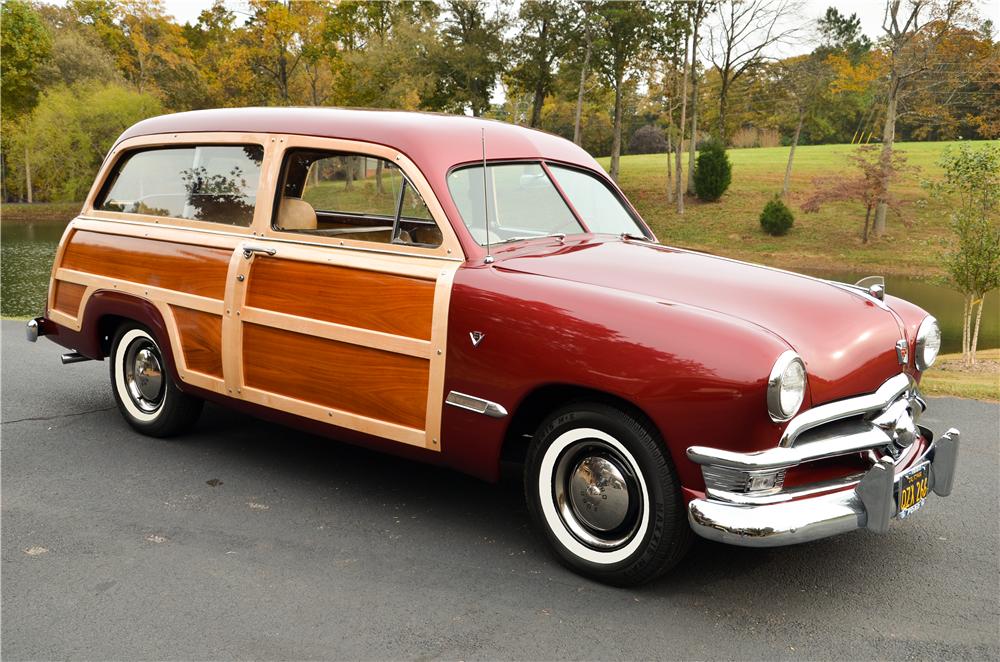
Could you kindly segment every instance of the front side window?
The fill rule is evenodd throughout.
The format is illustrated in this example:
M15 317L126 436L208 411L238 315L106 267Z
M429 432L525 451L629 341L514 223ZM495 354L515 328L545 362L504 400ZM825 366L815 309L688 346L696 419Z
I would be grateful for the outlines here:
M463 220L475 240L481 245L487 245L486 221L488 216L490 241L496 243L561 233L570 235L584 231L538 162L509 164L487 165L485 171L481 165L451 171L448 177L449 190Z
M116 165L96 206L98 210L205 221L247 227L252 223L264 149L259 145L200 145L191 147L161 148L135 151L125 155Z
M442 235L424 201L411 182L394 163L384 159L364 155L302 149L289 151L285 159L282 182L273 227L278 230L346 239L427 247L440 246Z

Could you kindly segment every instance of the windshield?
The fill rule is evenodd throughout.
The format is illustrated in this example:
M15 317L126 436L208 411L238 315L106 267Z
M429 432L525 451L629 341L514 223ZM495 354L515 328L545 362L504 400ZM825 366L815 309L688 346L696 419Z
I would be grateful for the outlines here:
M448 177L449 190L467 228L479 245L487 245L486 214L489 219L489 238L492 244L557 234L573 234L586 232L541 165L536 162L487 165L485 174L482 166L473 166L453 171ZM579 171L559 167L553 169L554 175L590 231L597 232L641 234L645 233L610 190L596 178Z

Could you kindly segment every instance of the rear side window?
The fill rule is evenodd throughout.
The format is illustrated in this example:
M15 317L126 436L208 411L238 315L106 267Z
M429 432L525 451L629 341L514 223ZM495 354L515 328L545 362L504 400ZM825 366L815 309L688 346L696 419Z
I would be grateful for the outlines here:
M196 220L246 227L251 226L260 177L263 149L261 145L205 145L175 148L161 148L131 152L120 160L111 174L97 205L100 210Z

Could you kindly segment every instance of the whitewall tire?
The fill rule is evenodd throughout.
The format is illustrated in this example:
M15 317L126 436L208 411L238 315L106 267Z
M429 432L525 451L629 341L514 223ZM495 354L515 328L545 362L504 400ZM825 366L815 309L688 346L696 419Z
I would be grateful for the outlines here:
M679 562L692 540L679 485L663 442L645 418L631 411L601 403L581 403L556 411L540 426L531 443L525 467L525 493L529 511L559 559L574 570L600 581L618 585L632 585L648 581Z
M174 435L188 428L195 423L202 407L202 401L179 390L171 377L171 371L155 338L146 328L132 323L126 323L118 330L109 353L112 390L120 411L128 423L138 431L151 436L162 437Z

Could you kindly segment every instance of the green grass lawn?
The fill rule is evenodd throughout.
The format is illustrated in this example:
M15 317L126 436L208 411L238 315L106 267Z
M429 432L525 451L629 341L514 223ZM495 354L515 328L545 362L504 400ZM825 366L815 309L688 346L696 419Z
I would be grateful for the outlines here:
M626 156L622 158L620 185L662 242L786 268L866 270L881 274L942 275L941 259L951 235L948 206L930 199L921 185L922 180L940 178L941 171L936 164L949 142L933 143L899 143L896 148L906 154L908 165L918 167L895 184L896 194L906 202L902 219L890 213L887 235L865 246L860 240L865 211L861 203L838 203L824 206L819 213L805 214L799 206L812 192L815 178L856 174L849 157L856 148L849 145L798 146L796 153L788 203L795 216L795 225L785 237L770 237L761 230L758 217L768 199L781 189L788 153L788 147L730 150L729 156L733 166L732 185L717 203L703 203L689 196L683 216L676 213L675 205L667 200L666 154ZM602 157L600 164L608 169L610 159Z

